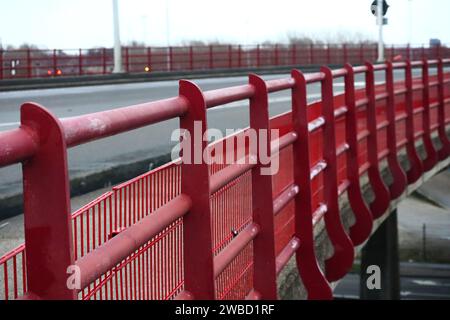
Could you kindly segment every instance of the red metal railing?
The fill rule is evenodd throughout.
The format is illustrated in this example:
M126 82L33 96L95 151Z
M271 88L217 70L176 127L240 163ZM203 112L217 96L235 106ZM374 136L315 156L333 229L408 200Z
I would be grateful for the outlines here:
M123 71L129 73L160 72L222 69L256 68L276 66L319 65L344 64L348 62L354 64L362 64L366 61L377 61L377 46L372 44L312 44L308 45L302 44L271 44L269 45L213 45L182 47L126 47L122 48L123 60ZM109 48L98 48L94 49L60 50L40 50L34 49L12 50L0 50L0 79L12 79L112 74L114 64L113 50ZM386 48L386 55L389 60L397 56L412 60L450 58L450 49L446 46L427 47L391 46Z
M310 299L332 299L330 283L343 277L352 267L355 246L362 244L371 234L373 221L385 213L391 200L399 197L407 186L450 155L450 143L445 131L450 119L450 76L443 68L450 60L417 61L346 67L335 71L323 67L319 73L307 74L294 70L289 78L266 81L252 74L247 85L205 92L189 81L180 81L180 95L175 98L61 120L56 119L44 108L30 102L21 107L21 128L0 133L0 167L22 162L24 184L25 244L0 259L1 297L5 299L250 299L273 299L277 298L276 277L294 255ZM175 161L118 186L71 215L67 166L67 148L174 118L180 118L180 127L194 135L194 121L200 121L207 128L206 114L208 109L240 100L250 100L250 127L213 144L200 143L201 154L212 154L219 158L254 157L258 161L239 164L192 164ZM279 156L280 170L273 176L261 175L262 161L249 147L231 143L245 138L250 129L279 129L279 137L268 137L260 141L275 156ZM322 270L318 265L314 251L314 226L323 218L334 252ZM268 119L268 95L287 90L292 93L292 111ZM340 218L338 198L346 192L355 216L355 224L346 233ZM359 177L367 173L375 198L372 203L366 203L362 195ZM67 286L68 266L77 266L81 272L81 289ZM320 83L322 99L311 104L307 104L308 84ZM379 163L386 160L394 181L388 186L381 177ZM335 96L332 87L336 78L345 78L345 93ZM407 171L399 164L398 155L405 147L410 165ZM427 151L424 160L418 156L415 145L421 139ZM355 89L355 77L358 73L365 76L365 89ZM404 70L405 80L394 82L394 69ZM375 86L375 73L384 73L386 82ZM412 78L412 69L422 69L421 77ZM439 136L439 145L432 144L431 135Z

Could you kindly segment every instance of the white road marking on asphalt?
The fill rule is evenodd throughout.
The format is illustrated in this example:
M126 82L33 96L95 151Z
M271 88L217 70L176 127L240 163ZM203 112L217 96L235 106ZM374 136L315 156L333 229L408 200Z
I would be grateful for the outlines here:
M0 229L1 229L9 225L9 223L4 223L0 225Z
M19 122L10 122L6 123L2 123L1 122L0 127L5 127L16 126L20 124Z
M412 282L418 285L423 286L438 286L438 285L435 281L427 280L413 280Z
M401 291L401 296L404 297L412 296L414 295L423 298L447 298L448 296L449 295L441 294L436 294L426 293L420 292L416 293L408 291Z

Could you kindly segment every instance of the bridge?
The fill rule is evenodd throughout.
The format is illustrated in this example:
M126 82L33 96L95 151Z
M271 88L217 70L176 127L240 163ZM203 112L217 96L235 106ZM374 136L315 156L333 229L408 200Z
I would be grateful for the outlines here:
M385 277L395 277L395 209L398 202L439 171L449 165L450 145L448 138L450 91L449 59L424 60L346 66L335 70L323 66L319 72L306 74L294 69L289 77L267 80L254 74L249 75L249 84L203 92L194 82L184 80L179 83L179 95L173 98L68 118L59 119L42 106L28 102L21 107L21 127L0 133L0 167L22 163L23 176L25 243L0 258L1 296L6 299L265 299L289 298L287 287L299 289L296 298L332 299L334 285L350 271L356 253L365 245L377 249L367 255L367 262L378 259L388 271ZM209 143L205 140L195 141L183 150L181 158L122 183L75 212L71 211L67 149L177 118L184 137L197 135L199 126L201 137L208 131L208 110L238 102L248 100L250 127ZM282 92L289 92L289 111L270 117L270 96ZM255 150L246 142L252 131L270 133L265 136L257 136L258 146ZM186 161L185 156L199 153L207 157L198 163ZM320 87L318 99L307 101L312 86ZM279 168L273 175L262 174L277 161ZM343 80L344 93L335 94L335 83ZM355 77L363 77L364 85L361 89L355 82ZM267 150L269 162L260 154L262 149ZM74 286L67 285L71 275L75 276ZM231 163L224 163L223 159L232 159Z

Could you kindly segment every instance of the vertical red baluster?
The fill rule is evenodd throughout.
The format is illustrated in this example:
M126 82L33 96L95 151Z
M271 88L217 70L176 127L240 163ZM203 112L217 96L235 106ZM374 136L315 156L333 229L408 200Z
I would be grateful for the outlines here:
M398 161L397 139L396 120L396 110L394 89L394 74L392 62L387 62L386 77L386 87L388 95L387 104L387 118L389 125L387 128L387 143L389 151L388 162L391 174L393 178L393 182L390 186L389 189L392 199L397 199L402 195L406 188L408 183L406 174Z
M431 129L430 106L430 92L429 84L430 86L429 75L429 66L428 61L424 59L422 69L423 96L423 108L424 108L422 121L424 136L423 134L423 139L426 152L426 157L423 161L423 167L425 171L429 171L434 168L438 161L438 156L435 148L432 141L431 136Z
M274 218L272 192L272 177L269 173L272 164L265 164L261 163L261 153L266 150L270 159L271 141L268 99L268 91L265 83L263 79L255 75L250 75L249 82L251 86L255 89L255 94L250 100L250 127L257 131L258 141L257 155L251 155L257 157L257 164L252 171L252 190L253 220L260 228L258 235L253 241L254 281L254 288L261 296L264 300L272 300L277 299L276 266L274 230ZM265 150L261 151L263 144ZM265 137L266 141L260 141ZM264 137L263 131L267 132Z
M76 299L76 291L68 289L66 282L68 278L67 268L74 264L73 257L73 250L69 184L68 180L67 153L63 128L58 120L44 108L34 104L24 104L21 110L21 121L23 128L29 132L39 145L39 149L33 158L23 163L24 195L25 240L27 244L26 254L28 287L31 298L36 297L43 299Z
M279 55L278 44L276 44L274 50L275 62L275 66L278 66L279 64Z
M238 47L238 68L241 68L242 66L242 47L240 44Z
M2 48L0 48L0 80L2 80L4 76L3 73L4 72L3 69L3 58L4 52Z
M315 60L314 59L314 44L310 44L310 59L311 65L313 65Z
M297 55L296 57L297 52L296 51L296 47L297 47L295 43L293 44L292 45L292 65L295 65L297 61Z
M57 52L55 48L53 51L53 74L56 75L57 73Z
M78 65L79 71L79 75L83 75L83 60L82 49L79 49L79 58L78 56L79 60Z
M312 189L310 177L311 169L311 165L309 156L304 156L310 154L308 125L306 81L304 75L299 71L293 69L292 76L295 81L295 85L292 90L292 99L293 129L297 134L298 138L293 145L294 169L294 182L300 189L300 193L295 199L295 236L300 239L300 246L296 255L296 261L302 281L308 293L308 299L313 300L328 300L333 298L332 290L328 282L318 264L315 253L312 198Z
M368 158L370 166L368 172L369 179L375 196L374 201L369 205L374 219L377 219L384 215L389 206L391 198L390 193L386 185L381 176L379 164L378 143L377 116L375 96L375 81L374 68L371 63L366 63L367 70L366 75L366 89L368 101L366 112L369 135L367 140Z
M363 63L364 61L364 46L362 43L360 46L360 59L359 63Z
M207 142L203 141L203 136L207 129L206 104L204 97L200 89L194 84L188 81L180 81L180 96L185 97L189 103L189 112L181 118L180 127L190 133L191 141L190 151L191 161L187 162L183 159L181 170L181 191L192 199L192 208L183 219L184 263L185 290L192 294L195 299L210 300L215 298L212 246L209 171L208 164L201 159L196 159L196 151L202 158L204 150L207 146ZM201 132L194 132L195 124L201 125Z
M232 47L230 44L228 47L228 68L231 69L232 67Z
M410 163L410 168L407 172L408 182L410 184L415 183L421 176L423 172L423 166L421 160L418 155L415 146L415 136L414 121L413 98L413 90L412 69L410 61L408 59L405 71L406 98L406 110L407 114L406 127L407 149L408 158Z
M169 71L173 71L174 69L174 60L173 47L169 47Z
M26 55L27 53L27 77L30 78L32 77L32 65L31 52L30 48L27 48Z
M438 152L438 157L440 161L445 160L450 154L450 142L447 136L446 131L446 126L445 103L445 99L444 68L444 64L441 58L438 63L438 98L439 102L438 109L439 137L442 145L441 149Z
M103 74L106 74L107 65L106 64L106 48L103 48L102 51L102 60L103 70Z
M130 71L129 66L129 49L127 46L125 49L125 69L127 73Z
M150 69L151 71L152 69L152 65L151 67L152 61L152 49L153 48L149 47L147 49L147 65Z
M357 137L358 133L357 116L355 101L355 83L353 67L348 64L344 67L347 71L345 78L345 99L348 110L346 117L346 138L349 148L346 159L347 161L347 174L350 184L347 192L352 210L356 220L354 225L350 227L350 238L355 246L362 244L368 239L371 234L373 226L373 217L362 195L359 172L359 143Z
M194 50L192 46L190 46L189 49L189 56L190 70L193 70L194 68Z
M327 64L330 65L331 63L331 49L330 44L327 44L327 48L326 52L327 58Z
M331 69L322 66L321 72L325 74L325 78L322 83L322 110L325 121L323 132L323 157L327 164L327 167L324 172L324 197L328 210L324 218L327 232L329 236L334 249L334 253L332 257L325 261L325 269L327 279L332 282L339 280L347 274L353 265L354 255L354 251L353 244L347 234L342 224L340 213L338 197L336 141L334 108L333 85L333 77Z
M213 57L213 46L211 45L209 45L209 69L213 69L214 68Z
M261 67L261 49L259 43L257 46L257 66L258 68Z
M343 58L344 56L343 61L344 59L343 63L345 64L349 62L348 59L348 51L347 44L344 44L343 47Z

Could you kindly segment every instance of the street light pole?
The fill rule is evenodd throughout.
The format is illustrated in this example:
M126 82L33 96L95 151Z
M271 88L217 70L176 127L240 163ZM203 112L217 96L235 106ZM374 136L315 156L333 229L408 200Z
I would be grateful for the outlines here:
M379 29L378 53L378 62L384 62L385 58L384 49L383 28L384 25L383 20L383 0L377 0L377 21Z
M170 52L171 43L170 34L170 4L169 0L166 0L166 32L167 50L167 71L170 71L172 62L171 59L172 58Z
M412 0L408 0L408 16L409 14L408 21L408 42L411 46L412 42L412 38L413 20L413 16Z
M123 72L122 65L122 53L120 35L119 14L118 0L112 0L113 2L113 13L114 35L114 68L113 73L121 73Z

